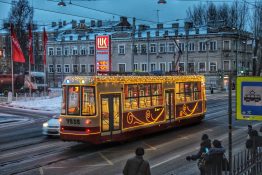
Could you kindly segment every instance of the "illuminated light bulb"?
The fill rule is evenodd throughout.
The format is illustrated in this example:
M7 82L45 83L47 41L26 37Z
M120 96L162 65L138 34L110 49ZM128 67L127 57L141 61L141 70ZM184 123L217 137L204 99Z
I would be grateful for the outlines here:
M67 78L66 83L69 84L70 82L69 78L68 80Z

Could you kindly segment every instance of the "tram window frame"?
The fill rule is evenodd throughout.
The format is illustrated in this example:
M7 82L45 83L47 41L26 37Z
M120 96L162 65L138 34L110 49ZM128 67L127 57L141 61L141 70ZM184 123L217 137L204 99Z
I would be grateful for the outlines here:
M139 97L138 85L136 84L126 84L125 86L124 84L125 92L125 104L124 108L125 110L129 110L138 109Z
M71 85L73 86L68 86L67 92L68 90L67 103L67 115L79 115L80 113L80 96L81 98L80 94L81 96L80 91L81 91L80 86L75 86ZM78 104L75 108L76 112L70 112L69 109L70 109L69 106L70 90L70 88L78 88L78 98L77 102L78 100Z
M202 99L201 94L201 82L177 82L176 85L176 99L177 103L187 102L191 102L195 101L200 100ZM196 87L197 89L194 88ZM197 98L195 97L198 96ZM186 87L187 86L189 87Z
M140 84L138 85L139 93L139 108L146 108L151 107L152 102L151 95L151 85L149 84Z
M96 115L96 91L94 86L82 86L81 89L81 115L84 116L92 116ZM90 93L93 93L93 102L89 102L91 101L90 96L91 97L89 93L88 92L87 97L90 101L85 101L84 98L84 93L85 95L84 90L85 88L89 88L92 89L93 92ZM88 115L88 112L84 112L83 111L85 102L86 103L90 103L89 110L88 110L88 106L86 111L90 111ZM92 105L93 103L93 107Z
M151 102L152 106L158 106L163 105L163 91L162 93L163 88L161 83L153 83L155 84L151 84Z
M67 102L66 104L67 96L67 88L68 87L64 86L62 88L62 94L61 109L61 114L64 115L66 114L67 108L67 104L66 106Z

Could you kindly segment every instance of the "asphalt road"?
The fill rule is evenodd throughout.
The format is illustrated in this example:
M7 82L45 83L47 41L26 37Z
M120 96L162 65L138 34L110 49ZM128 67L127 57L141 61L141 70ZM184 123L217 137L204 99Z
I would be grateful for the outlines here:
M9 114L24 118L28 122L23 122L5 127L0 125L0 175L13 174L46 175L58 175L62 174L71 175L117 175L122 174L122 170L127 159L134 156L134 151L137 146L142 146L146 149L144 158L150 162L152 175L192 175L199 174L196 162L192 161L188 163L185 159L186 156L197 152L202 134L207 132L212 140L217 139L221 140L226 149L228 146L228 107L227 94L215 94L208 97L208 108L206 117L201 123L196 125L173 129L159 133L148 135L123 143L113 143L96 146L88 144L73 142L63 142L56 138L47 138L41 135L41 131L42 123L54 114L46 114L0 107L1 113L0 115ZM247 122L233 120L233 154L244 148L244 144L247 136ZM233 100L233 115L235 111L235 100ZM259 127L257 122L252 124Z

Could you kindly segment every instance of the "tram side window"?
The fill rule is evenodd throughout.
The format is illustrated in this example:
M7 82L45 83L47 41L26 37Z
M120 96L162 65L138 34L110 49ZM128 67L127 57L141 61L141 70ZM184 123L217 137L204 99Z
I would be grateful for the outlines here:
M201 93L200 82L189 82L183 83L185 82L179 82L181 83L176 83L176 99L177 103L184 102L188 102L201 99Z
M185 91L185 101L188 102L193 101L192 85L192 83L188 82L190 83L184 83L185 85L185 89L184 87Z
M194 94L193 92L194 100L200 100L201 98L201 83L199 82L195 82L194 85L193 90Z
M162 84L151 84L151 90L152 102L152 106L162 105L163 104L162 89Z
M66 93L67 95L66 91L66 87L64 86L63 85L62 92L62 99L61 110L61 114L65 114L66 112Z
M82 87L82 115L95 115L96 110L94 109L96 109L95 100L95 91L94 87Z
M137 109L138 107L138 86L136 85L125 85L125 109L129 110L132 109Z
M79 101L79 86L69 86L68 91L68 114L75 115L79 115L79 108L80 110Z
M151 91L150 84L140 84L139 87L139 108L144 108L151 107L151 93L150 93Z

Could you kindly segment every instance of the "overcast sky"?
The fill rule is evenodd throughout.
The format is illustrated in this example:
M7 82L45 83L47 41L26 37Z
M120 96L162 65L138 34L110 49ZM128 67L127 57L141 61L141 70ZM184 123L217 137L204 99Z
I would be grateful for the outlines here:
M69 0L63 0L68 5L65 7L61 7L56 4L61 0L29 0L30 4L34 7L35 11L34 20L39 24L49 25L53 21L58 21L65 20L70 21L73 19L86 19L86 21L93 19L103 19L118 20L120 15L130 17L136 17L139 24L140 23L146 23L138 20L141 19L149 22L151 21L156 23L157 21L165 23L169 22L173 22L177 19L182 19L186 18L186 12L189 7L194 5L200 3L200 1L194 0L165 0L168 2L165 4L157 4L158 0L70 0L74 4L69 4ZM0 0L0 20L7 19L10 8L10 4L11 0ZM107 12L113 13L116 15L109 15L109 14L89 9L87 8L91 8ZM221 3L222 0L216 0L215 3ZM228 3L232 2L232 0L227 0ZM202 3L206 3L208 1L201 1ZM71 14L69 15L65 15L60 13ZM83 6L85 7L79 7L78 5ZM133 20L129 19L130 23Z

